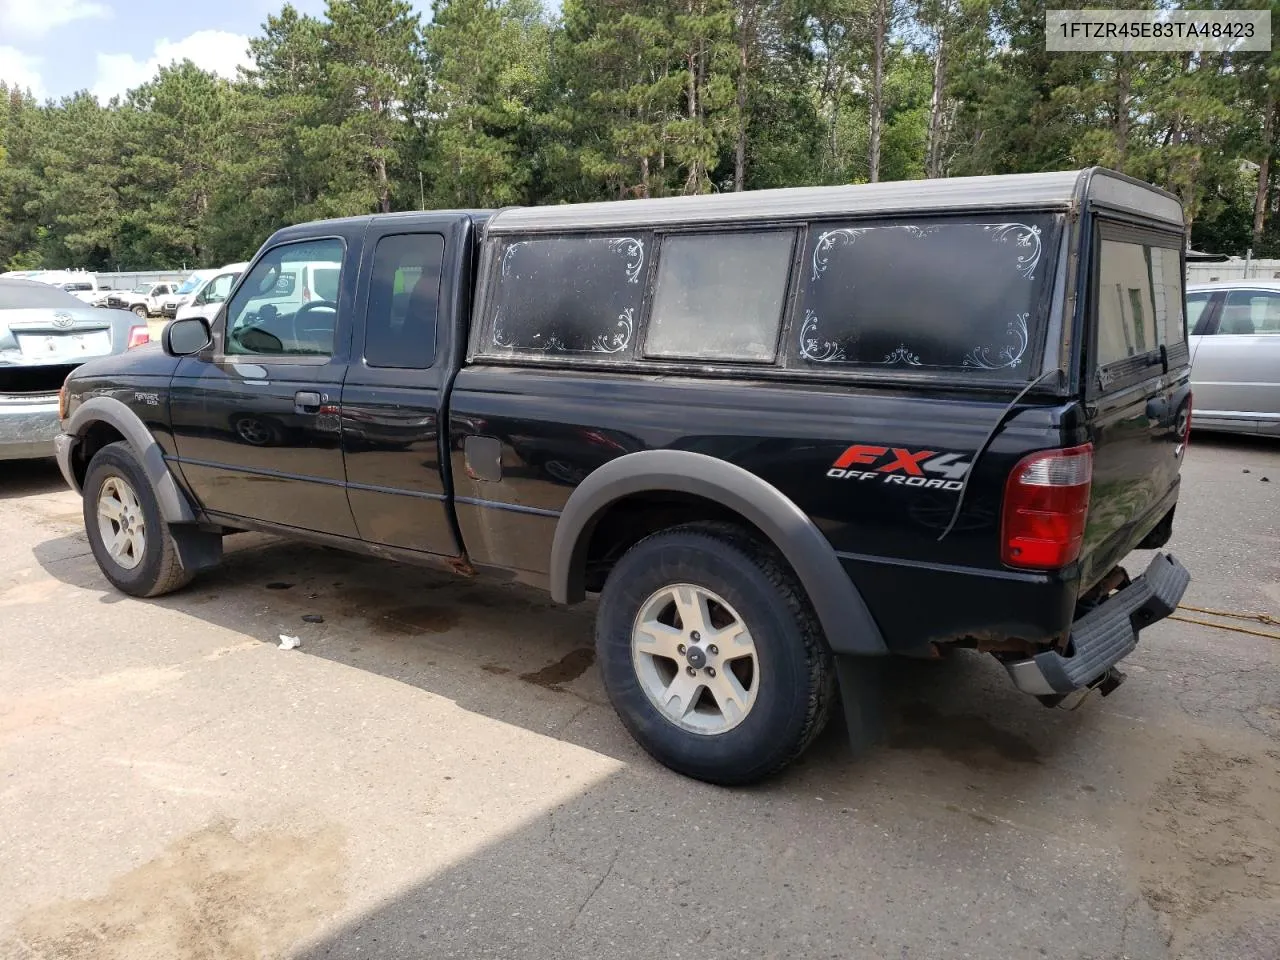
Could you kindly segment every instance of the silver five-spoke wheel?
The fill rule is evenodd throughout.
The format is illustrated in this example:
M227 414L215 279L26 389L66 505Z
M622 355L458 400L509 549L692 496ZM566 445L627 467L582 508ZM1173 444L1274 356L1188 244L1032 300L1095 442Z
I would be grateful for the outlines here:
M97 501L97 518L102 541L113 561L124 569L133 570L142 562L145 550L146 524L142 507L134 490L125 480L117 476L111 476L102 484Z
M722 597L703 587L681 582L659 589L641 606L632 631L632 660L640 686L652 704L670 721L685 730L704 735L718 735L736 727L752 710L760 684L760 665L752 635L739 615Z

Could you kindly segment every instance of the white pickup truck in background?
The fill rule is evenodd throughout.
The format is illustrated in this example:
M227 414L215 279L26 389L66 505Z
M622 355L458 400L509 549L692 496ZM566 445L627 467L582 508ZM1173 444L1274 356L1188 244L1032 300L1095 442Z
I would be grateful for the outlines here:
M141 284L129 291L113 291L107 298L105 306L109 308L130 310L138 316L144 319L161 314L161 301L175 293L180 284L173 281L159 281Z

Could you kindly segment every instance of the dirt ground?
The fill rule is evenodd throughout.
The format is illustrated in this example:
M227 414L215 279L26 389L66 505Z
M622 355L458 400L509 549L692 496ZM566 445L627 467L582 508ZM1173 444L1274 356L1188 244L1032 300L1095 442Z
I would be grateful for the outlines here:
M510 584L473 582L250 534L230 538L227 564L178 595L154 601L127 600L105 585L83 539L80 505L49 464L0 465L0 958L47 958L614 957L1091 958L1280 958L1280 640L1173 620L1150 629L1126 667L1130 680L1108 699L1090 698L1077 711L1048 710L1013 690L994 661L966 653L939 663L895 663L887 677L891 732L885 745L854 761L834 725L794 769L762 787L729 791L686 780L654 764L629 739L607 704L592 663L590 606L560 610L541 594ZM1280 443L1198 437L1192 442L1172 550L1194 574L1184 605L1280 618ZM1183 610L1181 615L1280 635L1280 626ZM280 633L301 637L298 650L277 649Z

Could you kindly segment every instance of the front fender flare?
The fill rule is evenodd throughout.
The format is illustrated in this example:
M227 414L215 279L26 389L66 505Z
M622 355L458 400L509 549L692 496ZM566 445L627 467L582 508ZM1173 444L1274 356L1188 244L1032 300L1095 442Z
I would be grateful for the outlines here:
M165 461L161 448L137 414L121 401L111 397L93 397L81 404L63 426L64 433L81 438L94 422L104 422L116 429L131 446L155 491L163 518L168 524L189 524L197 522L195 512L177 485Z
M648 492L676 492L704 497L735 511L764 533L790 564L812 604L833 651L838 654L882 655L888 652L879 629L857 589L841 565L831 545L805 513L775 487L755 475L726 461L691 451L651 450L620 456L594 471L574 490L558 520L552 546L549 574L551 596L559 603L576 603L584 599L586 557L593 530L610 505L626 496Z

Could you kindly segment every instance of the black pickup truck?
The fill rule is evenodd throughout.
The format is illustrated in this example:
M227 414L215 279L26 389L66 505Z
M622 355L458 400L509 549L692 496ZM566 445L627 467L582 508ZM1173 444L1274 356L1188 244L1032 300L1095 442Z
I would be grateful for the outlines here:
M123 592L146 597L174 590L220 559L223 534L251 528L473 575L493 570L544 587L561 603L599 593L596 643L604 684L624 723L647 750L673 769L717 783L747 783L781 769L815 737L839 692L855 744L875 738L876 665L884 655L933 656L957 646L993 653L1018 687L1050 704L1086 689L1113 690L1141 629L1174 610L1190 578L1173 558L1160 554L1132 581L1119 564L1135 548L1159 548L1170 536L1192 406L1184 312L1183 213L1175 196L1107 170L1082 171L514 209L381 215L290 226L271 236L216 316L171 322L159 346L82 365L65 383L58 459L68 482L82 493L88 537L105 576ZM278 278L301 269L337 275L333 301L282 288Z

